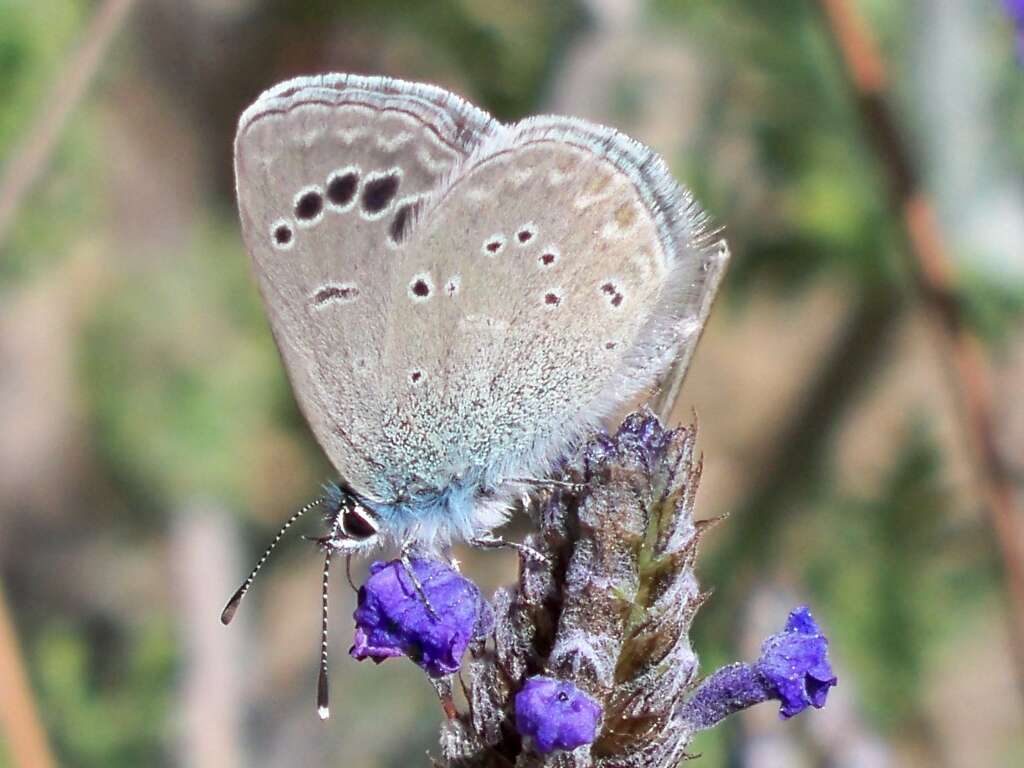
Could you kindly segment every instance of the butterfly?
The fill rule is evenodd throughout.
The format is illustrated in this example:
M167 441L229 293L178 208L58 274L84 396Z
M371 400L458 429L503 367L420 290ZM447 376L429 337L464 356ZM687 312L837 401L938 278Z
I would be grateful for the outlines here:
M331 553L350 555L386 543L438 553L457 541L494 543L493 529L505 521L525 482L547 475L555 459L629 400L659 384L673 363L688 364L727 263L727 253L689 192L676 183L656 152L612 129L568 117L541 116L506 125L441 87L377 77L331 74L289 80L263 93L240 117L235 144L236 187L242 231L274 335L301 411L341 479L288 520L221 616L226 624L273 548L299 516L321 504L327 520L325 579Z

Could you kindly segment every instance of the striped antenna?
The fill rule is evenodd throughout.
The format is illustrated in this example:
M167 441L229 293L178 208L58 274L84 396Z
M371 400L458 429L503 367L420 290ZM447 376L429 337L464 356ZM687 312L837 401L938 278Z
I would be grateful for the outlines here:
M280 541L291 526L304 514L325 501L323 496L310 502L292 515L282 526L253 569L243 583L231 598L223 610L221 616L222 624L227 625L231 622L240 603L247 593L252 584L254 579Z

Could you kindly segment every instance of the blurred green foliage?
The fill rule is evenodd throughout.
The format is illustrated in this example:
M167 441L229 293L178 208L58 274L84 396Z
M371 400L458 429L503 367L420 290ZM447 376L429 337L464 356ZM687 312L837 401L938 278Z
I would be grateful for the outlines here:
M1004 349L1011 331L1024 315L1024 287L1011 281L997 279L990 272L966 269L960 275L961 297L965 320L974 331L998 350Z
M111 280L80 346L83 377L91 403L94 433L105 463L129 489L138 489L136 502L168 508L198 495L213 495L240 505L250 504L254 455L266 434L290 412L292 399L274 348L266 343L266 325L256 292L252 290L247 258L233 229L197 231L194 243L180 252L159 257L156 264L130 266Z
M79 111L46 175L22 209L7 243L0 244L0 297L10 282L32 276L65 255L74 232L81 233L86 222L95 219L102 207L94 181L100 171L94 159L90 109ZM48 0L42 3L25 0L0 0L0 92L5 96L0 110L0 158L8 159L18 143L32 138L25 134L52 89L59 67L76 38L86 7L74 0Z
M4 94L4 107L0 112L0 148L8 149L21 134L39 104L40 95L48 92L58 68L79 30L83 8L78 0L53 0L43 3L26 0L1 0L0 11L4 23L0 27L0 86Z
M755 4L740 0L695 3L690 0L655 0L653 7L695 39L711 39L731 53L717 59L711 102L718 113L704 123L704 134L682 173L710 211L757 206L756 215L728 221L732 251L743 255L731 267L725 290L733 296L746 294L752 286L772 285L786 295L820 277L844 280L850 290L873 291L881 288L907 290L906 248L887 195L886 180L864 134L864 128L822 28L815 4L800 0ZM1006 282L1001 275L970 269L958 289L968 322L987 339L997 339L1011 323L1024 315L1024 285ZM899 88L907 63L904 41L910 8L905 5L876 1L861 3L878 36L897 91L892 95L897 106L907 106ZM733 178L716 177L704 158L739 132L754 145L758 183L765 185L752 200L742 200L744 185ZM1024 98L1024 81L1013 67L1003 67L1007 99L998 101L1004 121L1000 134L1019 139L1020 111ZM1005 20L995 13L1003 37L1007 32Z
M709 101L719 112L704 124L701 144L683 173L709 211L756 207L755 214L729 223L729 238L734 253L743 254L731 264L727 291L745 293L754 285L771 284L788 295L820 276L851 280L851 286L869 289L879 281L892 281L903 273L895 230L875 159L863 139L860 123L812 4L801 0L787 0L753 5L739 0L694 3L687 0L655 0L658 11L695 39L711 39L731 55L717 58ZM757 179L720 178L716 184L704 159L721 144L740 135L753 146Z
M171 765L171 713L175 690L175 635L169 619L154 619L147 623L127 628L127 636L116 638L118 648L97 648L96 638L76 627L56 621L42 632L33 649L32 660L41 673L38 687L48 729L56 738L56 748L71 764L85 768L106 768L112 765L135 766ZM113 639L105 632L104 640L109 642Z
M584 20L579 6L574 2L553 3L542 0L442 0L426 3L415 0L394 0L384 3L374 0L356 0L343 4L326 0L316 0L297 6L289 1L282 5L290 22L301 27L322 24L325 19L335 18L349 27L364 28L371 41L385 39L400 52L404 45L419 47L418 55L434 62L437 68L447 68L466 80L474 99L501 120L517 120L535 106L543 93L546 78L557 58L571 40L572 31Z
M948 507L949 491L943 487L942 458L935 442L921 423L911 427L896 465L891 468L874 499L838 498L817 507L805 525L790 529L787 544L790 562L799 563L801 582L810 586L832 632L834 644L855 673L853 683L864 700L873 703L866 711L878 729L893 733L908 725L908 719L920 716L916 709L929 660L927 655L935 640L960 625L958 620L980 596L981 588L994 586L979 576L990 576L987 561L967 566L957 559ZM956 584L972 583L975 589L957 593Z

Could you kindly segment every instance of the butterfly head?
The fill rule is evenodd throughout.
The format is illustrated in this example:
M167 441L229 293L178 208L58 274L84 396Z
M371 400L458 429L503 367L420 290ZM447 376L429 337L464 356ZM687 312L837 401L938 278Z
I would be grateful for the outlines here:
M327 536L322 540L325 546L340 553L349 554L374 549L380 542L380 522L378 516L371 509L361 502L358 496L346 486L328 483L325 487L324 506L324 515L328 530Z

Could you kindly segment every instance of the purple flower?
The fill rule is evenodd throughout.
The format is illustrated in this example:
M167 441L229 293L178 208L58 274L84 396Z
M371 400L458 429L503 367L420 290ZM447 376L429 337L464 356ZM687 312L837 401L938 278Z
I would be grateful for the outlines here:
M780 715L785 719L794 716L810 705L819 708L824 707L829 688L837 684L837 678L833 673L827 657L828 640L823 636L806 605L792 611L783 632L771 636L762 644L761 657L756 666L757 671L765 680L774 697L781 701Z
M542 676L535 676L528 679L515 698L516 728L521 735L532 738L537 751L544 754L557 750L570 750L593 741L596 736L599 722L602 716L602 708L594 699L569 682Z
M684 707L681 715L696 730L708 729L727 716L758 703L771 699L781 701L780 716L785 720L812 706L819 708L825 706L828 690L838 682L827 659L828 642L805 605L791 612L783 631L767 638L762 645L760 659L753 665L738 663L720 669L704 681Z
M406 655L433 677L439 677L456 672L470 642L484 638L493 627L493 613L476 586L447 564L434 560L412 559L412 567L433 610L433 615L421 598L400 560L371 564L369 577L359 591L357 608L354 614L356 628L351 655L359 661L369 657L378 663L389 657Z

